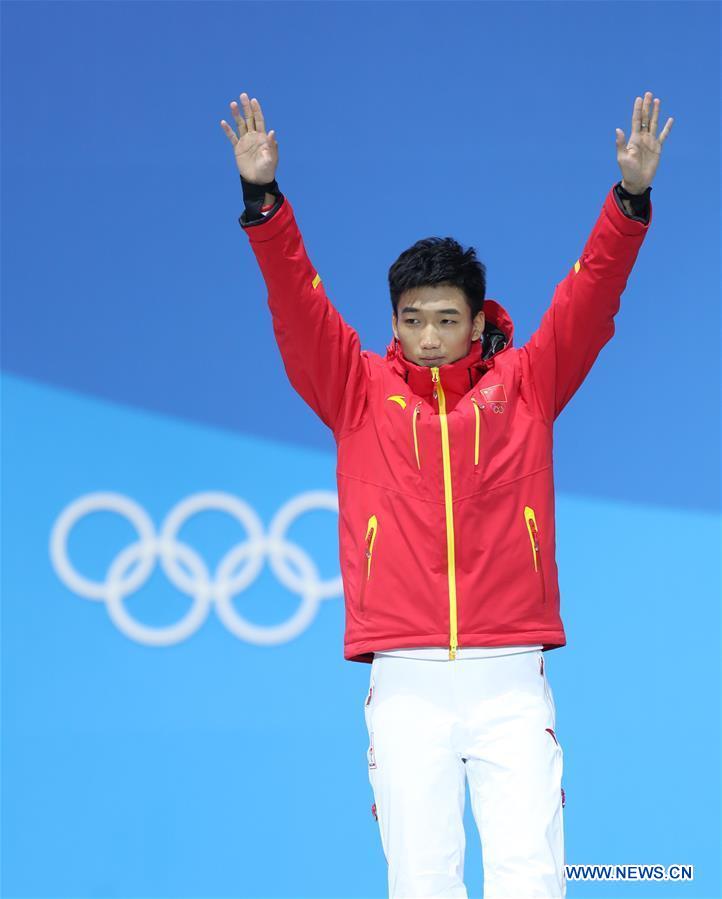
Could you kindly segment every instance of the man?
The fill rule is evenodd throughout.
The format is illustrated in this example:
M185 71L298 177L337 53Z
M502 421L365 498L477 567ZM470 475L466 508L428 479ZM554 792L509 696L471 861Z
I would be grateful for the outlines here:
M565 896L561 747L556 734L554 698L544 670L543 652L565 645L555 555L552 426L613 334L620 298L651 221L651 184L672 119L658 136L659 101L649 92L634 101L630 140L617 128L616 148L623 179L610 190L584 249L558 286L538 329L522 348L514 348L512 318L499 302L485 298L485 267L451 238L420 240L402 254L389 269L393 338L384 357L360 348L359 337L328 300L322 279L307 255L291 206L274 181L279 149L273 131L267 133L259 101L241 93L245 119L231 103L239 134L220 122L233 147L247 207L240 218L266 282L275 335L291 384L334 433L338 448L339 542L346 611L344 658L373 664L364 707L370 740L367 756L392 897L463 896L463 811L465 776L482 842L486 897Z

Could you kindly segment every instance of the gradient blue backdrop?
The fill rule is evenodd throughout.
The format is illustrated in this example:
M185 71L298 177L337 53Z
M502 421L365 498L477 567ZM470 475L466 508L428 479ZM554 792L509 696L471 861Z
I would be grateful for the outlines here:
M231 148L219 125L242 90L259 97L280 144L279 184L294 205L307 248L334 301L368 348L382 353L391 336L386 271L400 251L422 236L450 234L475 247L488 269L488 294L511 311L520 347L537 326L558 282L578 256L611 185L621 177L615 155L615 126L629 133L633 97L651 89L675 120L653 188L654 220L622 300L616 335L556 425L557 549L568 647L546 655L565 755L567 863L693 863L693 883L569 883L568 896L720 897L720 455L719 4L694 2L2 3L3 582L2 633L3 896L9 897L383 897L386 873L367 775L363 708L370 667L343 662L343 600L329 595L293 637L268 645L233 634L213 609L185 638L165 646L138 642L118 628L104 606L67 585L51 555L51 535L61 513L86 494L113 492L160 526L175 505L202 491L245 502L267 527L284 503L310 491L335 492L334 438L288 385L273 337L264 284L240 225L241 190ZM126 517L98 511L81 518L68 537L68 556L79 575L100 582L135 534ZM320 580L338 578L336 513L320 507L297 518L287 534ZM278 626L296 613L301 599L266 565L233 603L255 625ZM140 623L159 628L181 620L192 604L157 565L124 604ZM183 540L211 572L246 533L237 521L209 507L182 527ZM467 804L467 881L470 897L482 894L481 849Z

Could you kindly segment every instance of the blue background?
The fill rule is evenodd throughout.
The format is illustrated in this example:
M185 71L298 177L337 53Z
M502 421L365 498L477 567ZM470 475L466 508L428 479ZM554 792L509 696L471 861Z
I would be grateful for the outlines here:
M289 387L274 340L262 277L237 219L243 207L232 149L219 124L242 90L258 97L281 146L277 181L294 206L306 246L334 302L370 349L382 354L391 337L387 268L413 241L436 233L474 246L487 267L488 291L512 313L520 347L537 326L557 284L578 257L610 187L619 179L614 128L629 132L633 98L650 89L663 100L660 125L675 116L652 192L654 219L622 299L615 335L556 425L557 549L567 647L546 655L565 755L566 862L694 864L693 883L568 883L568 896L720 896L720 455L719 4L710 3L323 3L3 3L2 8L3 581L2 630L2 891L6 897L383 897L387 873L368 783L363 708L370 666L344 663L342 598L330 595L294 638L267 645L232 634L212 608L189 638L167 645L142 644L120 631L101 602L84 599L64 582L51 555L51 535L61 513L82 496L112 490L142 507L158 529L174 505L199 492L217 491L248 503L266 527L284 503L309 491L336 492L333 436ZM98 582L135 533L125 517L101 511L80 520L69 536L68 555L79 574ZM300 516L287 533L326 582L338 576L337 514L320 508ZM266 566L233 604L250 621L270 628L293 616L301 601ZM158 566L124 605L139 621L157 628L179 621L191 605ZM237 521L209 509L183 525L182 535L211 571L245 535ZM466 882L471 896L481 896L481 852L467 802Z

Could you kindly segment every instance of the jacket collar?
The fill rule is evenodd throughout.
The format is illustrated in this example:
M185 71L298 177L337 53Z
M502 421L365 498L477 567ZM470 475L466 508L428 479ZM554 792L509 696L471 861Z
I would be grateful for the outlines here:
M473 387L486 371L494 367L496 356L512 346L514 326L511 318L506 310L494 300L485 300L483 307L485 322L483 340L473 341L468 354L452 363L444 364L438 368L443 390L463 396ZM407 359L397 338L393 338L386 351L386 359L390 367L406 381L413 392L419 396L430 397L433 392L431 367L419 365Z

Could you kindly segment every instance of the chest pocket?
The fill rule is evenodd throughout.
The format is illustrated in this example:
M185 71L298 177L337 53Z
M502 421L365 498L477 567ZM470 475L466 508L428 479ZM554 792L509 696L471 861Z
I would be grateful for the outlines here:
M463 427L463 435L457 431L452 439L451 454L455 461L463 461L464 470L472 469L474 473L480 472L484 450L485 432L495 441L495 436L503 432L506 422L502 420L509 417L509 398L504 383L497 383L481 388L477 387L459 402L467 405L467 410L464 414L465 419L470 409L467 422ZM386 396L387 401L395 402L404 411L406 435L403 439L407 446L410 460L417 471L422 473L429 464L429 447L425 444L431 437L434 441L432 458L437 460L441 443L441 410L433 416L435 427L431 436L428 428L421 426L422 414L425 422L424 402L415 398L409 401L404 395L394 394ZM448 419L463 408L460 404L446 411ZM472 420L470 431L468 419Z
M508 397L504 384L500 383L475 390L470 397L474 417L473 432L473 442L465 452L470 453L470 458L474 471L478 472L484 432L493 422L492 417L507 415L508 403Z

